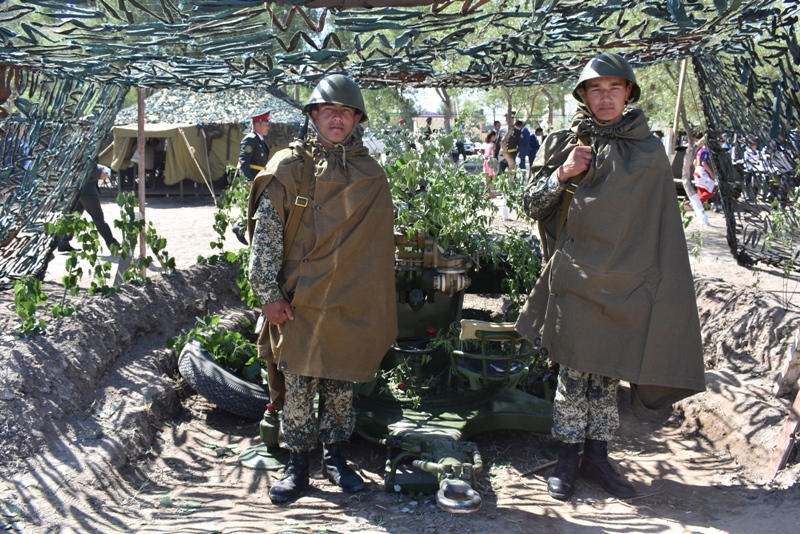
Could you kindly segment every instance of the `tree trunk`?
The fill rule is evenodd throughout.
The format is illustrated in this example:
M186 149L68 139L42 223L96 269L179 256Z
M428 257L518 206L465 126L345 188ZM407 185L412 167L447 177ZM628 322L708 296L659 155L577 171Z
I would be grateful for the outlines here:
M446 88L436 88L435 91L442 101L444 106L444 128L446 133L450 133L452 129L450 123L452 116L452 102L449 94Z

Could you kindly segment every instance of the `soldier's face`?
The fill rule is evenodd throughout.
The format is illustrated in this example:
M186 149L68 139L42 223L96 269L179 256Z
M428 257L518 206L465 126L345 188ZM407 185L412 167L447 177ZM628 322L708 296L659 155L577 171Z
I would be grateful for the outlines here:
M361 115L353 108L337 104L321 104L315 109L311 111L311 116L314 121L318 131L324 138L332 144L341 143L346 139L359 120Z
M253 130L257 133L263 137L266 135L269 129L269 125L268 121L264 120L258 120L253 122Z
M588 108L598 120L609 125L615 124L622 120L625 104L630 96L632 88L630 83L622 77L601 77L587 80L579 90Z

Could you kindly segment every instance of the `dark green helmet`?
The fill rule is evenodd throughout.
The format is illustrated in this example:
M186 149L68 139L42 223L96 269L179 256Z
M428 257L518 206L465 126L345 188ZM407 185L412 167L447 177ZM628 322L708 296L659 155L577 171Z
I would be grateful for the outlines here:
M338 104L356 109L361 115L360 122L364 122L368 120L362 95L360 89L352 79L342 74L335 74L324 77L318 84L312 94L308 103L303 109L304 115L310 115L310 111L313 106L319 104Z
M620 55L613 53L603 53L590 60L584 68L572 93L574 98L579 102L585 104L578 90L586 80L602 77L621 77L629 81L632 85L631 95L627 102L629 104L636 102L640 96L640 88L637 82L632 68L628 62Z

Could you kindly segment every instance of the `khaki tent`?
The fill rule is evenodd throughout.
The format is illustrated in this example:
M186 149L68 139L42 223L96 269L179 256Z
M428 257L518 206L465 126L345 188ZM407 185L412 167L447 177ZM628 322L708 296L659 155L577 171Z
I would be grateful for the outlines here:
M166 139L166 157L164 171L164 185L173 185L187 179L200 183L208 183L211 176L217 176L210 171L209 156L203 148L205 143L202 137L197 133L198 128L190 125L146 124L144 130L146 138L155 138ZM101 163L106 162L111 169L118 172L131 166L130 159L137 146L138 126L134 124L125 126L115 126L112 130L114 140L110 154L104 152L101 158Z
M296 137L303 120L302 106L279 91L269 88L254 88L223 91L212 93L196 93L182 89L165 89L145 99L145 138L166 139L166 149L163 177L165 185L175 185L186 179L207 185L224 177L227 165L237 166L241 139L251 130L250 116L265 110L270 110L270 128L267 140L272 154L286 146ZM137 142L138 131L136 106L119 111L113 131L113 143L100 154L100 162L116 172L129 168Z

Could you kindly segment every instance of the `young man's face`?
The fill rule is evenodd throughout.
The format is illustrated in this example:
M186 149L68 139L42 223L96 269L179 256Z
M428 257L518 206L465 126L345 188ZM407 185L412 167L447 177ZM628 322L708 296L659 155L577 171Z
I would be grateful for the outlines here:
M611 125L621 121L625 105L631 94L632 86L627 80L621 77L601 77L587 80L579 90L587 106L596 118L604 123Z
M344 141L353 129L360 119L361 114L353 108L337 104L321 104L311 111L311 116L314 121L318 131L323 137L333 144L340 143Z
M253 124L253 130L261 136L264 137L267 133L269 129L269 124L267 120L256 120Z

